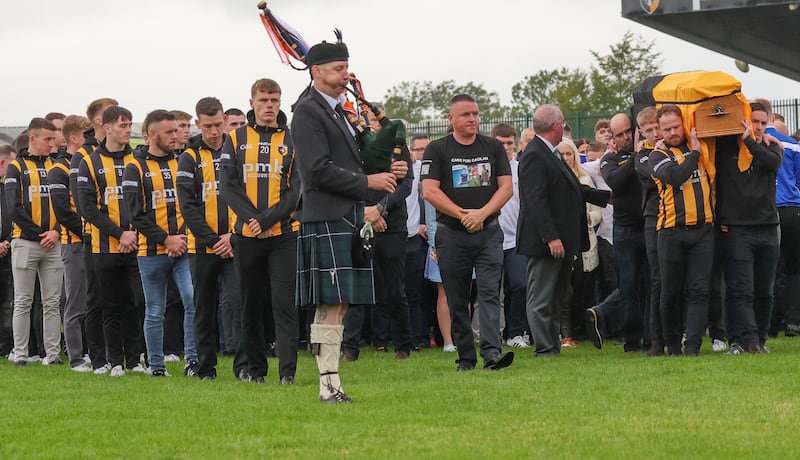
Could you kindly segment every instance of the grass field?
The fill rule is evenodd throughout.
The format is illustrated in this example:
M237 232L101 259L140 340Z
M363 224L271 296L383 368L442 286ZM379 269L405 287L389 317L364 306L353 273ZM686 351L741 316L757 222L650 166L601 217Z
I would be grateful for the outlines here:
M183 378L180 363L167 364L173 378L162 379L130 374L120 378L72 373L67 366L14 368L7 360L0 361L0 458L455 458L505 459L538 458L796 458L800 453L800 339L781 338L768 342L773 354L730 356L712 353L707 342L699 358L653 358L625 355L618 344L610 344L601 352L586 344L552 359L534 359L530 351L519 352L511 369L455 373L454 355L431 349L415 354L408 361L395 361L392 353L380 354L364 349L359 361L340 366L345 389L355 400L354 404L330 406L317 402L318 385L316 365L307 352L301 353L296 387L278 386L277 361L270 360L271 370L265 385L238 382L230 372L231 359L221 359L216 382Z

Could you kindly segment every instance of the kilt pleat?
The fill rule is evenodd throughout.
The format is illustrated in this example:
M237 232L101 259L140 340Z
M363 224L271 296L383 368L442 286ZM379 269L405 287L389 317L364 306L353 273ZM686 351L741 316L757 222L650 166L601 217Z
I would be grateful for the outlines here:
M375 294L372 264L368 267L353 267L351 252L352 236L354 229L350 222L363 222L363 209L360 213L354 209L346 218L334 221L326 221L301 223L297 248L297 276L296 305L303 307L325 304L375 304Z

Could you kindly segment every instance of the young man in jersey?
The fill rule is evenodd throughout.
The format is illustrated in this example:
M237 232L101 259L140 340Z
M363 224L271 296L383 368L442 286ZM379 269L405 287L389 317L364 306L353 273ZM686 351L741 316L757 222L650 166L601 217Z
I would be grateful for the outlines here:
M84 246L82 241L83 227L80 215L76 212L75 201L69 189L69 175L70 163L74 153L81 147L84 141L84 132L92 126L86 117L71 114L63 119L62 132L66 142L66 147L56 160L48 175L51 197L55 214L61 227L61 256L64 267L64 288L65 298L63 316L63 326L66 349L71 369L77 372L88 372L93 370L83 359L83 328L86 306L86 282Z
M56 127L48 120L41 118L33 118L28 127L29 146L8 167L5 183L6 201L14 225L12 234L11 251L14 286L14 302L13 325L15 366L27 365L27 360L31 321L31 310L37 274L39 278L43 312L43 340L46 356L42 361L42 365L63 364L60 356L60 301L63 272L59 243L60 231L50 198L47 174L52 165L49 154L54 149L56 137Z
M125 167L122 184L125 204L131 217L131 222L139 234L137 259L145 300L144 333L151 376L156 377L168 376L164 362L164 328L168 279L172 278L178 289L184 307L183 324L184 330L185 376L196 376L198 367L194 335L194 303L184 223L177 199L176 181L178 161L174 154L178 135L178 124L175 116L165 110L155 110L146 116L143 125L147 126L148 148L140 151L134 160Z
M217 98L205 97L196 104L196 124L201 132L201 138L188 146L185 152L180 155L177 176L177 187L180 209L188 228L187 234L189 259L194 286L195 318L194 322L199 364L198 375L201 379L216 379L217 349L217 300L220 293L220 285L226 291L235 309L240 310L238 287L233 258L233 250L230 242L235 216L219 193L220 156L225 137L223 107ZM225 342L233 338L225 334Z
M711 180L700 154L700 143L694 128L687 141L680 109L674 105L665 105L657 110L656 118L664 138L650 154L649 161L660 198L657 226L658 232L658 253L661 270L662 289L660 303L664 341L669 355L681 355L682 296L686 295L687 307L685 324L687 337L683 353L690 356L698 355L706 328L710 274L712 267L714 246Z
M286 117L280 109L281 88L274 80L260 79L252 85L250 102L252 109L248 114L248 124L231 131L224 144L221 159L220 183L222 196L237 215L232 240L235 253L234 262L239 269L242 303L242 327L239 345L234 363L234 371L241 380L262 383L268 371L264 323L270 308L273 315L281 384L293 384L297 363L298 337L298 313L293 299L295 287L298 222L292 218L299 196L299 179L296 175L292 140L286 125Z
M11 218L5 198L5 189L0 183L0 358L8 357L13 361L13 341L12 324L13 304L11 300L13 296L13 278L11 264L10 245L12 226ZM0 146L0 182L4 182L8 166L16 157L16 151L12 145Z
M136 257L139 241L132 227L128 206L125 205L122 188L122 178L125 167L134 160L133 150L129 144L133 116L126 108L111 105L102 114L104 138L92 153L85 157L80 164L77 178L78 206L86 222L90 225L92 258L95 275L96 302L88 305L87 318L94 309L102 309L102 332L106 346L106 356L90 356L96 373L105 373L100 370L106 361L112 377L125 376L125 369L144 373L144 369L140 364L142 326L139 320L143 295ZM87 323L87 336L100 333Z
M79 167L84 158L94 151L102 140L106 139L102 120L103 112L109 107L118 105L117 100L110 98L100 98L91 102L87 108L86 115L91 125L90 129L85 132L83 145L73 153L70 163L69 178L69 185L76 210L83 222L82 240L84 251L84 259L86 279L86 308L84 326L87 347L92 364L97 373L104 373L108 371L103 332L103 309L99 307L97 299L98 289L95 277L94 260L92 253L91 228L83 219L83 214L80 210L80 203L78 199L77 182Z

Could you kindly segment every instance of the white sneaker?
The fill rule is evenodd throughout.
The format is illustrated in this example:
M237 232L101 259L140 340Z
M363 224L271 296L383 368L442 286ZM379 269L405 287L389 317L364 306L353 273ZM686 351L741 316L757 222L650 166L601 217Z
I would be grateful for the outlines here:
M92 372L93 371L92 366L84 362L84 363L81 364L70 368L72 371L82 373Z
M93 373L96 375L102 375L107 373L111 368L109 363L106 363L106 364L94 370Z
M448 344L443 347L443 351L446 352L450 353L451 352L456 352L456 348L454 344Z
M712 343L712 348L713 352L725 352L727 348L727 344L723 341L718 339L714 339Z
M110 375L112 377L120 377L125 375L125 371L121 365L118 365L111 368Z
M83 357L84 362L88 365L91 365L91 359L88 354L85 354Z
M507 345L511 347L518 348L531 348L529 343L524 336L516 336L507 340Z
M140 364L137 364L136 366L130 369L128 369L132 372L143 373L147 373L147 369Z
M8 360L12 362L16 361L15 360L15 355L13 351L14 350L10 351L7 357Z
M53 356L55 357L46 357L40 361L43 366L56 365L63 365L64 363L62 359L58 356Z
M28 363L29 362L38 362L42 361L42 358L38 355L34 355L27 358Z
M164 356L164 362L178 362L180 361L180 357L174 354L169 354Z

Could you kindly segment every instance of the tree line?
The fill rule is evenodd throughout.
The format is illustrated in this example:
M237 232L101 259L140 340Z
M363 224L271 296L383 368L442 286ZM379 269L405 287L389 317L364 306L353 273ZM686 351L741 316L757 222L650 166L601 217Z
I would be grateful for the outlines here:
M590 50L592 58L588 69L580 67L561 67L554 69L544 69L525 77L511 87L512 101L511 106L501 104L498 93L485 87L483 83L469 82L460 85L451 79L437 83L430 81L403 81L389 89L383 99L387 114L393 118L400 118L412 123L427 119L446 118L450 98L457 93L469 94L478 102L483 116L492 118L520 116L532 113L537 106L546 103L556 103L564 113L589 112L616 112L627 111L632 104L632 92L645 78L660 73L661 53L654 49L655 40L647 41L642 37L627 31L618 43L612 44L606 52Z

